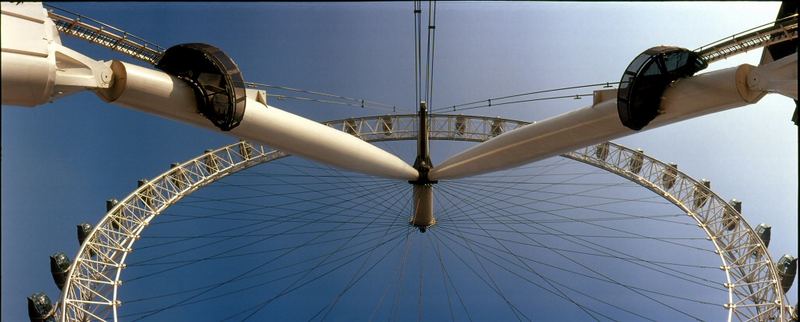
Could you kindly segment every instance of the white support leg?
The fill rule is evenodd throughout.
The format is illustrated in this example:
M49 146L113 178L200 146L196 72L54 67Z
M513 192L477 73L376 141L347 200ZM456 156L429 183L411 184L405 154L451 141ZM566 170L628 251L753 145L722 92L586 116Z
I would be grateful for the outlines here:
M599 99L599 103L531 124L510 132L505 133L453 156L436 166L430 173L430 180L453 179L510 168L631 134L636 132L624 126L618 116L616 99L605 100ZM755 67L748 64L703 74L673 82L664 92L659 115L642 130L651 129L683 120L754 103L758 101L767 92L760 90L754 90L747 86L747 77Z

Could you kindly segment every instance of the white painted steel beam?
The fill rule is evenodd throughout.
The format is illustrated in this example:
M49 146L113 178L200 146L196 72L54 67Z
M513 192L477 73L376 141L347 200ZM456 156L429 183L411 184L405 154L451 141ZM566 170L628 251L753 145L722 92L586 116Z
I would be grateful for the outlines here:
M248 90L246 109L240 125L225 133L271 146L288 153L352 171L390 178L413 180L418 178L418 171L396 156L356 137L313 121L267 105L264 99L265 95L253 90ZM117 61L112 64L114 83L108 90L97 90L99 96L109 102L137 110L211 129L218 130L213 124L198 112L193 91L184 81L160 71Z
M797 70L798 52L793 54L760 66L751 72L747 80L748 84L751 90L760 91L765 91L773 93L778 93L798 101L798 77Z
M436 223L433 204L434 203L433 186L430 184L417 184L413 186L413 203L412 214L409 223L418 228L423 232L428 228L432 226Z
M1 49L0 59L2 66L2 103L20 106L33 107L88 88L107 88L111 79L111 71L105 63L95 60L62 45L55 24L48 18L47 13L40 3L22 3L16 4L4 2L0 5L2 15L0 45Z
M430 172L430 180L452 179L505 169L575 150L576 149L632 134L636 132L624 126L618 116L616 98L605 100L596 100L594 105L569 112L504 133L490 140L472 147L443 161ZM676 81L664 91L659 115L642 130L651 129L683 120L754 103L766 94L766 90L754 89L747 85L747 78L756 67L746 64L740 66L707 73ZM793 69L797 68L795 59Z

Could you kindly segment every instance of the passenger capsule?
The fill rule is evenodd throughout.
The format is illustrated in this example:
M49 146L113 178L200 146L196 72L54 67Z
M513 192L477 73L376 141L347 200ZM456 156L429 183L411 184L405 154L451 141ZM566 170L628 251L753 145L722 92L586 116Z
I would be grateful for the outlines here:
M723 215L723 224L727 230L731 231L735 229L738 224L741 212L741 201L735 200L737 199L732 199L730 202L731 207L735 210L735 213L727 208L725 208Z
M701 182L697 183L694 188L693 195L693 205L695 209L700 208L704 206L708 200L710 193L711 184L709 180L703 179L702 178Z
M170 168L174 169L175 168L179 168L173 171L169 177L170 181L177 190L183 190L186 186L187 179L184 170L180 166L180 164L176 163L172 163Z
M678 167L676 163L669 163L664 169L662 176L662 184L666 190L671 189L674 185L676 181L678 170L677 172Z
M455 129L456 133L460 136L463 136L466 132L466 125L467 119L463 116L460 115L456 117L455 125Z
M640 173L643 165L643 151L642 149L638 149L630 156L628 167L631 173L638 174Z
M88 237L94 227L91 224L87 223L82 223L77 225L77 237L80 245L82 245Z
M393 120L391 116L384 116L380 118L381 122L381 126L383 133L385 136L389 136L393 134Z
M155 204L155 193L153 190L152 186L148 186L140 191L139 195L143 203L149 207L153 208ZM137 181L137 188L141 188L147 185L148 181L149 180L143 179Z
M247 143L247 142L243 140L241 141L240 141L238 146L239 150L239 153L243 159L248 160L252 158L253 156L253 150L252 146Z
M217 158L215 154L211 153L214 150L205 150L204 153L207 154L204 158L204 161L203 161L205 169L208 174L212 174L218 172L219 168Z
M27 297L28 316L31 322L54 322L55 309L49 297L42 292L37 292Z
M115 199L110 199L106 201L106 210L107 212L110 211L117 205L118 201Z
M52 276L55 283L59 290L62 290L68 274L71 263L70 259L63 253L59 252L50 256L50 267Z
M78 225L77 226L77 236L79 243L79 245L83 245L86 241L90 234L93 229L92 225L88 223L82 223ZM91 249L90 248L89 253L91 257L95 256L95 251Z
M347 119L344 124L344 126L345 132L354 136L358 136L358 128L355 120L351 119Z
M503 121L499 119L493 119L491 123L491 135L493 136L497 136L503 133L504 129L503 128Z
M757 235L762 241L766 248L770 245L769 244L771 236L771 226L764 223L761 224L760 224L755 228L755 232Z
M599 159L604 161L607 159L609 152L610 148L610 144L607 142L605 142L600 144L596 145L595 150L595 156Z
M784 254L779 260L776 265L778 270L782 288L783 292L786 294L791 287L796 276L798 259L795 257L788 254Z
M116 199L110 199L106 201L106 211L109 212L119 203ZM115 220L117 219L112 218L111 224L114 229L119 229L120 227L119 223Z

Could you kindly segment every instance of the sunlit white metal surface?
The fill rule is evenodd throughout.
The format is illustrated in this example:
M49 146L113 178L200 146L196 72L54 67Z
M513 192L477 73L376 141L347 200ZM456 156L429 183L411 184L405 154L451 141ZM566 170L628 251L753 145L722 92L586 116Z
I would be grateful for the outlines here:
M779 94L798 100L798 83L797 68L798 52L793 54L782 58L765 65L761 65L751 72L747 81L749 87L755 91L765 91Z
M2 24L0 41L2 49L2 103L30 107L43 104L67 95L87 89L106 88L110 85L111 71L105 63L95 60L62 45L56 26L39 3L22 3L16 4L4 2L0 5L2 9Z
M457 178L510 168L522 164L535 161L583 147L636 133L622 124L618 116L616 99L604 100L597 104L572 111L523 127L515 131L507 132L493 139L457 154L437 165L430 174L432 180ZM780 70L797 70L796 54L786 58L757 68L747 64L702 74L674 82L664 92L660 109L660 114L642 130L646 130L688 119L754 103L770 91L777 91L785 87L783 82L769 80L770 76L784 79L786 73L762 73L762 84L773 84L780 88L774 89L748 86L748 79L756 70L769 70L770 66L781 65Z
M296 155L353 171L384 177L411 180L416 179L418 174L415 169L394 155L344 132L339 131L285 111L266 105L265 94L254 90L248 90L247 101L243 119L239 125L227 133L239 137L265 144ZM164 117L215 130L215 126L198 112L193 91L184 81L160 71L117 61L112 64L115 81L111 88L97 92L102 98L112 103Z

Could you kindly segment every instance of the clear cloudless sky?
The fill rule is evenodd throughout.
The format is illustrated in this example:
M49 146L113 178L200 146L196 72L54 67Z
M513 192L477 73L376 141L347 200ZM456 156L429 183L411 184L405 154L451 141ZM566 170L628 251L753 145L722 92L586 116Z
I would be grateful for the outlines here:
M88 91L34 108L2 106L2 321L27 321L24 298L35 291L46 291L55 302L59 294L50 277L48 255L60 250L73 257L78 248L74 226L81 222L96 223L104 213L106 198L121 199L136 187L136 179L155 177L172 163L190 159L206 149L233 142L235 138L107 104ZM645 49L658 45L674 45L691 49L775 19L780 2L627 3L445 2L438 4L433 107L556 87L617 81L630 60ZM105 22L165 47L188 42L205 42L221 48L237 62L246 80L320 91L394 104L410 112L414 105L412 6L410 2L362 3L52 3L58 6ZM770 251L774 260L785 254L797 255L798 129L790 120L795 107L791 99L769 94L757 104L695 119L615 140L624 145L641 149L660 160L678 163L681 170L694 177L711 179L713 190L726 199L735 198L743 201L743 214L752 226L762 222L773 225ZM473 110L469 113L535 121L590 104L590 99L566 100ZM347 107L271 100L271 104L318 121L381 113ZM130 59L63 35L64 44L98 60ZM709 71L745 63L758 65L760 49L710 65ZM793 306L797 301L797 282L788 296Z

